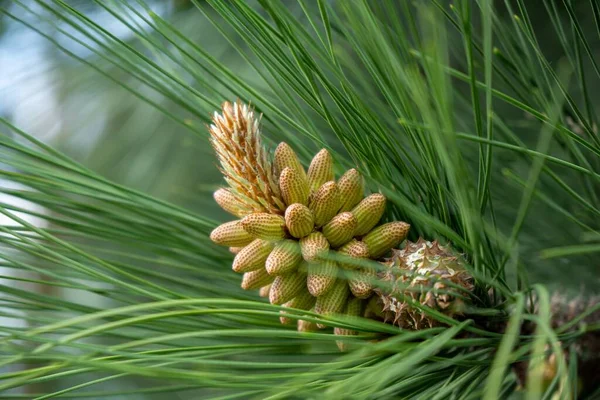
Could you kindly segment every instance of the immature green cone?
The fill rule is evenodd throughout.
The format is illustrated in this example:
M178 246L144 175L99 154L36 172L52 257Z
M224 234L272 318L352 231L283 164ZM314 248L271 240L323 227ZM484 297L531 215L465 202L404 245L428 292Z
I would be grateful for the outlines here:
M350 257L354 259L368 259L370 255L367 245L364 243L353 238L352 240L340 248L338 250L338 254L346 257ZM355 263L351 263L352 260L343 260L343 259L339 261L341 266L350 269L354 269L360 267Z
M417 330L441 325L442 324L413 304L418 303L433 309L450 317L461 316L465 308L465 304L474 288L473 277L468 273L464 259L460 255L441 246L436 242L431 242L420 239L417 243L408 242L403 250L392 250L392 257L382 264L388 268L379 274L379 279L384 282L392 283L375 289L386 320L391 320L401 328Z
M290 205L295 203L299 203L304 205L308 205L309 188L306 182L298 172L298 171L286 166L281 173L279 182L281 194L286 205Z
M313 159L308 170L308 180L311 193L316 192L324 183L334 180L333 160L330 154L326 149L322 149Z
M254 213L245 217L241 220L241 224L244 230L249 234L254 237L266 240L279 240L284 238L286 234L285 227L285 219L281 216L276 214L260 213Z
M355 232L355 236L362 236L370 232L380 220L385 210L386 199L382 194L376 193L367 197L352 209L352 213L355 217L357 221L357 226Z
M300 245L303 258L308 262L316 262L325 257L330 247L329 243L325 237L321 232L314 232L309 235L305 237L300 240Z
M299 265L302 260L302 256L298 242L290 240L284 240L277 243L266 259L265 268L270 275L281 275L286 274L294 270Z
M325 261L318 263L308 265L307 285L309 292L316 297L323 295L332 288L337 278L338 267L336 262L332 260L325 260Z
M284 307L294 308L304 310L309 310L315 305L316 298L311 295L308 291L304 290L299 294L291 300L283 304ZM280 322L283 324L290 324L295 323L296 319L285 315L289 312L282 310L280 313Z
M210 234L210 238L214 243L225 246L240 247L248 245L255 238L244 229L240 221L232 221L223 224L214 229Z
M234 259L232 269L236 272L241 273L253 271L259 269L264 268L267 258L273 249L273 245L271 242L260 239L256 239L241 250Z
M376 259L384 255L391 249L399 245L406 237L410 228L410 225L404 222L390 222L374 229L365 236L362 240L367 246L371 258Z
M274 154L274 167L276 176L280 176L282 171L287 167L291 168L297 172L302 180L308 185L306 173L293 149L285 142L281 142L277 147Z
M323 295L318 297L314 308L314 312L321 315L326 316L337 313L339 313L344 309L349 293L349 289L346 281L342 279L338 279L334 284L334 285L328 292ZM320 329L326 327L326 325L322 323L318 323L317 325Z
M295 203L286 208L285 215L285 223L290 234L294 237L299 239L305 237L313 231L314 225L314 219L313 214L307 206L297 203Z
M247 211L240 207L239 201L233 193L229 190L221 188L214 192L213 196L218 205L225 211L237 217L242 217L247 214Z
M362 313L363 305L362 299L356 298L350 298L347 302L346 308L343 313L346 317L353 318L359 317ZM334 334L338 336L351 336L359 334L357 331L345 328L335 327L334 330ZM337 340L336 343L340 351L344 352L348 350L348 345L347 341L343 340Z
M341 199L335 182L331 181L321 186L313 196L310 202L309 207L313 213L316 227L319 228L331 220L337 213L341 205Z
M259 292L259 296L263 298L268 297L270 292L271 284L264 286L260 288Z
M340 212L350 211L363 199L364 193L364 182L362 177L356 169L350 169L338 180L337 185L342 202Z
M242 281L241 286L244 290L249 290L258 289L264 286L268 285L272 283L274 279L274 277L268 274L265 269L260 269L258 270L244 273Z
M273 282L269 295L270 304L279 305L284 303L295 297L305 289L306 274L298 271L283 275L277 276Z
M342 212L331 219L327 224L323 226L322 232L333 248L337 248L350 241L353 237L357 224L357 220L351 212Z

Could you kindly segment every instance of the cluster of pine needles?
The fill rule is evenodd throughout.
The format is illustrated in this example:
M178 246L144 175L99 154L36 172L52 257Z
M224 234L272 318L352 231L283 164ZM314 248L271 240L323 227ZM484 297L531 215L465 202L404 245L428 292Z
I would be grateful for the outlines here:
M8 117L0 120L0 397L5 399L92 398L270 398L552 399L597 398L599 389L600 309L596 253L600 252L600 135L597 128L599 69L600 7L594 0L416 1L227 1L112 1L17 0L0 3L1 35L25 34L43 42L50 65L41 68L32 57L31 71L14 78L7 91L17 90L36 73L50 78L57 106L39 109L26 120ZM365 293L342 288L347 296L381 299L380 309L353 315L299 307L274 295L270 302L240 287L241 277L232 271L233 253L211 242L211 231L230 220L213 202L213 192L236 218L259 212L280 223L275 239L290 239L284 215L291 205L305 214L313 197L328 183L320 178L308 190L282 195L281 174L268 165L279 142L295 150L298 164L306 166L320 149L337 161L327 166L327 177L363 178L365 192L342 198L332 214L293 236L300 241L315 229L337 248L354 241L373 248L386 235L367 241L355 231L341 239L327 222L347 223L362 197L370 192L387 200L380 226L400 221L410 224L407 241L373 251L382 267ZM233 99L252 103L262 134L233 148L208 133L222 122L212 114ZM432 277L405 280L395 274L398 261L427 248L467 278L438 284ZM468 290L459 313L445 313L449 299L440 289ZM303 330L280 323L280 317L325 328ZM61 132L51 140L40 140L46 130L58 126ZM225 189L225 185L241 193L232 204ZM424 284L434 285L441 292L423 295ZM276 280L263 273L265 288ZM339 352L340 333L347 336ZM225 163L228 153L240 156Z

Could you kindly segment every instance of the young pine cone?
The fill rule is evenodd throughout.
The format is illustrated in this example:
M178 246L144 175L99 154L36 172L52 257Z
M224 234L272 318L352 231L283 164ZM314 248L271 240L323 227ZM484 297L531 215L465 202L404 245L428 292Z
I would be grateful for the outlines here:
M364 198L364 181L356 169L350 169L335 181L333 160L329 152L323 148L314 158L306 172L295 153L289 145L282 143L276 148L272 162L266 157L267 152L260 143L259 126L252 110L247 105L224 103L222 116L216 113L209 131L229 188L218 189L214 196L218 204L226 211L240 218L217 227L210 235L214 243L230 247L235 256L232 270L244 274L241 287L247 290L256 289L272 303L298 309L309 310L321 315L345 313L352 316L361 315L365 301L373 294L372 280L377 277L375 271L360 263L361 259L377 260L405 239L410 227L406 222L393 222L377 226L385 210L386 198L377 192ZM314 324L298 320L298 330L315 329ZM281 323L296 322L282 312ZM350 335L355 333L345 330L336 330L337 335ZM317 327L324 328L320 322Z
M372 300L368 312L378 315L386 321L392 321L401 328L415 330L439 326L439 322L414 305L416 303L434 309L452 318L461 315L474 285L472 276L466 271L464 260L458 255L451 252L436 242L430 242L420 238L416 243L408 242L405 248L401 250L393 250L391 258L382 263L388 268L379 274L380 281L389 283L375 289L377 297Z

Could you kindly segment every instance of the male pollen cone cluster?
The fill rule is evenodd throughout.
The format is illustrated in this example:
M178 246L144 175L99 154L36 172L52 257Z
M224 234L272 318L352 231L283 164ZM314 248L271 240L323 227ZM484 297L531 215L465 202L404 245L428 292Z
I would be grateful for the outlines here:
M210 130L212 144L215 150L228 186L215 191L214 198L221 208L239 218L216 228L211 234L211 240L219 245L228 246L234 254L233 271L243 274L241 287L247 290L258 289L261 296L269 297L270 303L298 309L309 310L324 316L334 314L363 315L366 302L373 294L373 279L377 279L375 270L361 259L378 260L406 238L410 225L399 221L378 225L386 207L386 198L377 192L364 198L364 184L361 175L352 168L335 181L333 159L325 148L316 154L306 172L290 145L283 142L276 148L272 162L261 143L259 121L252 108L239 102L224 102L221 114L215 112ZM312 330L326 325L297 320L298 330ZM294 319L282 312L281 323L294 323ZM336 329L335 334L348 335L355 333L345 329Z

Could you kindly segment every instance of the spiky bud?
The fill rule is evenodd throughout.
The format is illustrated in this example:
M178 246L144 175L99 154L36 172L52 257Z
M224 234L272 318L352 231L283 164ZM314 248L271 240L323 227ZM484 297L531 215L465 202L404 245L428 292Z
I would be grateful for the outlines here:
M244 273L242 281L241 286L244 290L249 290L258 289L272 283L274 279L274 277L268 274L264 268L258 270Z
M385 210L386 199L382 194L374 193L364 199L352 209L352 213L357 220L357 226L355 232L355 236L363 236L372 230L381 218Z
M334 179L333 160L330 154L326 149L323 149L317 153L311 162L308 171L308 180L311 193L317 191L324 183L335 180Z
M234 208L240 211L235 214L240 216L255 212L268 212L282 214L285 207L281 198L277 181L273 175L268 153L262 145L260 135L260 117L256 117L253 108L239 102L232 103L224 102L222 106L222 114L214 112L213 123L209 129L211 142L221 166L221 171L230 187L233 196L228 199L238 204ZM226 210L234 206L232 202Z
M383 282L392 283L375 289L387 320L391 320L402 328L411 329L422 329L440 325L439 322L414 305L414 303L419 303L451 317L461 315L465 307L465 303L473 289L473 277L467 272L464 261L461 256L441 246L436 242L430 242L420 239L415 243L408 242L404 250L394 250L391 258L382 263L388 268L379 274L379 279Z
M340 248L338 250L338 254L345 258L339 261L341 266L345 268L352 269L360 267L356 262L352 263L353 260L349 260L346 258L350 257L354 259L366 259L370 257L370 255L366 244L362 242L355 239L352 240Z
M362 314L363 302L360 298L350 298L347 302L346 308L343 313L346 317L350 318L354 318L358 317ZM334 334L337 336L351 336L359 334L357 331L345 328L335 327L334 330ZM348 345L347 341L341 340L337 340L336 343L339 349L344 352L348 350Z
M317 231L318 232L314 232L300 240L300 245L303 258L308 262L316 262L325 257L330 247L329 243L325 237L322 233Z
M314 219L313 214L307 206L298 203L288 206L285 212L285 223L290 234L296 238L303 238L312 232L314 227Z
M295 241L289 240L284 240L277 243L266 259L265 268L270 275L279 275L286 274L292 271L300 264L302 257L299 244Z
M315 304L316 298L311 295L308 291L304 290L291 300L283 304L284 308L285 307L293 308L303 310L308 310L312 308ZM280 313L280 322L283 324L292 324L296 320L287 316L286 317L287 311L282 310Z
M259 296L263 298L268 297L270 292L271 284L264 286L260 288L259 292Z
M336 262L332 260L326 260L320 263L310 264L308 267L307 286L310 293L316 297L323 295L332 288L337 278L338 267Z
M342 212L334 217L325 225L323 227L322 231L332 247L337 248L351 240L354 234L357 224L357 220L351 212Z
M248 215L241 220L241 225L246 232L254 237L266 240L279 240L284 238L286 234L285 227L285 219L281 216L276 214L260 213L254 213L249 215Z
M318 297L314 309L315 313L325 316L341 312L344 308L349 292L348 284L342 279L338 279L330 290L323 295ZM327 325L321 323L317 324L319 328L323 328Z
M212 231L209 238L215 243L220 245L238 247L245 246L251 242L254 238L243 227L240 220L225 223L219 226Z
M284 200L286 205L290 205L296 203L307 205L308 201L309 189L305 182L297 171L287 166L281 173L279 182L281 194Z
M273 249L273 245L271 242L260 239L256 239L241 250L234 259L232 269L236 272L241 273L253 271L259 269L264 268L267 258Z
M382 256L392 248L400 244L406 237L410 228L410 225L404 222L396 221L398 222L391 222L380 226L374 229L365 236L362 240L367 246L371 258L376 259Z
M221 188L214 192L213 196L218 205L225 211L237 217L243 217L248 211L243 209L238 198L229 190Z
M285 275L280 275L276 277L272 284L269 296L269 299L272 304L280 305L290 300L298 295L305 287L306 275L300 271L296 271Z
M355 169L350 169L338 180L337 185L340 195L341 201L342 201L340 210L341 212L350 211L363 199L364 191L364 182L359 172Z
M335 182L331 181L322 185L312 197L309 207L313 213L316 228L319 228L331 220L335 216L339 209L341 204L341 201L337 187Z
M306 173L293 149L285 142L281 142L277 147L274 153L274 167L276 176L280 176L282 171L287 167L291 168L297 172L302 180L308 185Z

